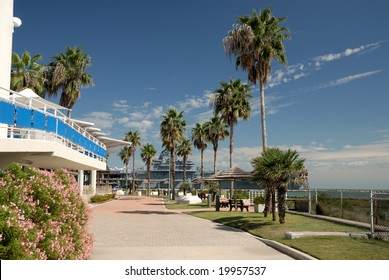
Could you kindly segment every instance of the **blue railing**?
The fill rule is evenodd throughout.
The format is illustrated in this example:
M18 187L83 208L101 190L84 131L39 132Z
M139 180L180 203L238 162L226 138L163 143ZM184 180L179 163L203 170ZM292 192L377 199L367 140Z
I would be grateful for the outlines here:
M9 125L7 137L16 138L21 138L20 133L17 132L23 131L28 133L33 132L43 132L43 138L47 140L46 135L52 135L61 140L68 145L74 146L78 150L88 156L100 159L106 161L106 150L105 145L92 135L62 114L58 116L56 110L54 110L55 114L49 113L46 109L42 111L36 108L25 108L27 107L17 105L13 102L0 99L0 123Z

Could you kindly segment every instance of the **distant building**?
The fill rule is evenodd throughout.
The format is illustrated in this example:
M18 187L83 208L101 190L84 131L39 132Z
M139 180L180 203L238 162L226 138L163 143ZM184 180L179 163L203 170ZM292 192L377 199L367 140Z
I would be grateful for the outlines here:
M167 189L169 185L170 157L169 151L163 150L157 159L153 159L150 173L151 181L151 189ZM109 184L113 187L125 188L126 176L125 169L114 168L107 171L102 171L98 173L101 174L101 180ZM184 164L182 160L176 158L175 163L175 184L176 186L183 182ZM144 168L135 171L135 179L139 187L142 188L147 186L147 170ZM189 182L197 176L198 171L193 161L189 160L186 163L186 180ZM132 186L132 169L128 168L127 180L129 185Z

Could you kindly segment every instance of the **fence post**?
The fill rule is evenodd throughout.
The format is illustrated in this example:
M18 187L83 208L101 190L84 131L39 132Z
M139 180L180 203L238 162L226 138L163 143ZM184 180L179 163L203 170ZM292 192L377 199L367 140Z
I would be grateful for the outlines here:
M370 220L371 234L373 237L374 231L374 199L373 190L370 190Z
M312 200L311 195L311 191L309 188L308 192L309 198L308 213L311 214L312 212Z
M341 218L343 219L344 218L343 203L343 190L340 191L340 197L341 195L340 199L341 203Z

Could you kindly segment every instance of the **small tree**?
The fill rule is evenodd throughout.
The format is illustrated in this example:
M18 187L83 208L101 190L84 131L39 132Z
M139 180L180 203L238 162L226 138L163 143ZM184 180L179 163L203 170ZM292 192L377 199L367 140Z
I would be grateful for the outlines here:
M150 194L150 180L151 176L150 171L151 162L152 158L156 155L156 151L153 145L149 143L145 144L147 145L144 145L141 151L141 157L142 159L145 163L147 167L147 174L148 184L148 188L147 190L149 196Z
M305 159L301 159L297 151L291 150L282 150L278 148L268 148L263 151L260 157L257 157L252 160L252 164L254 168L254 180L262 186L267 186L273 192L272 201L272 207L273 221L276 221L275 208L275 200L274 193L277 189L279 220L281 224L285 223L286 203L286 192L291 181L292 180L298 180L301 182L307 182L307 172L304 166Z

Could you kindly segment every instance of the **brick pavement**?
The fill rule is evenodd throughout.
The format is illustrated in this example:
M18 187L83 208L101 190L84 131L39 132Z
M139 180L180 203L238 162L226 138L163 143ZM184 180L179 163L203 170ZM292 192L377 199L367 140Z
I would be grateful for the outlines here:
M93 216L90 226L90 230L95 236L94 248L91 259L114 260L184 260L188 259L199 260L209 259L213 260L234 259L291 259L291 258L266 245L248 233L206 220L193 217L175 211L167 210L160 198L136 197L128 197L93 206Z

